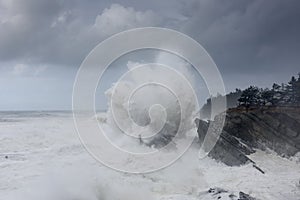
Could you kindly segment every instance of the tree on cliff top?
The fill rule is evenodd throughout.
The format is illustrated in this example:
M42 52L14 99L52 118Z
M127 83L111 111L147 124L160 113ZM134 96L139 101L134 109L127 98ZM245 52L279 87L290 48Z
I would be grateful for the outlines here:
M242 93L241 97L238 99L239 105L239 106L243 106L247 108L249 108L251 106L257 105L259 103L259 99L258 97L259 91L258 87L254 86L250 86L249 88L245 89Z

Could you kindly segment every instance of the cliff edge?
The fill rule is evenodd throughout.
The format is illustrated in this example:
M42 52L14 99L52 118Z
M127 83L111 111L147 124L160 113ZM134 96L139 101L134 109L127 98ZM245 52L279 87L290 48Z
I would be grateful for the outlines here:
M289 157L293 156L300 151L300 107L256 107L247 109L243 108L232 108L226 111L226 119L224 127L219 139L212 151L210 151L209 156L226 164L232 166L244 164L248 162L252 162L255 164L248 156L256 151L256 149L266 150L267 148L272 150L284 157ZM208 122L201 120L196 120L198 127L198 133L200 144L205 136L210 122Z

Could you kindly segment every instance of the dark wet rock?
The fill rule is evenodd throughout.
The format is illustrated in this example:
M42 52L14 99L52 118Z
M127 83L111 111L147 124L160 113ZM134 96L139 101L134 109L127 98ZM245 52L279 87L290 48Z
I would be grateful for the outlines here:
M256 200L256 199L250 196L250 195L243 192L240 192L239 195L239 199L237 200Z
M265 174L265 172L255 164L253 164L253 167L263 174Z
M233 194L230 194L228 197L232 200L237 199L237 196Z
M221 188L217 188L218 187L214 188L210 188L207 192L208 193L210 197L209 199L211 199L211 197L214 199L225 199L228 195L228 191Z
M210 188L208 191L208 193L213 193L211 194L215 195L223 193L225 193L229 192L221 188Z
M226 112L226 121L223 130L217 143L211 151L210 150L209 156L230 166L235 166L244 164L248 162L255 163L247 156L255 152L255 149L259 149L264 150L268 148L278 153L279 155L287 157L293 156L300 151L300 108L291 108L287 107L275 108L266 107L264 108L253 108L248 110L236 108L230 109ZM197 120L199 141L202 143L207 132L210 123L202 120ZM261 169L254 165L255 168L264 173Z
M4 154L0 154L0 157L7 160L19 161L23 161L27 159L26 158L25 154L19 153L8 153Z
M202 196L199 197L205 197L211 199L222 199L239 200L257 200L257 199L241 191L239 192L231 192L227 190L221 188L215 187L217 188L210 188L207 192L208 196L207 197L204 193Z
M209 152L209 156L226 164L227 165L231 166L235 166L244 164L248 162L253 162L246 156L249 154L254 152L255 151L251 148L243 144L235 137L231 135L225 131L223 131L221 135L213 149ZM200 143L202 143L207 132L209 124L209 122L204 122L206 121L199 120L197 122L199 126L198 131L198 135Z
M252 109L253 110L246 111L242 109L231 109L227 112L226 119L227 117L226 123L224 127L224 131L230 132L230 134L241 139L242 142L253 148L258 148L263 150L267 148L272 149L280 155L289 157L294 155L300 151L300 108L270 108L266 108Z
M206 134L208 130L209 124L210 123L202 120L196 119L196 121L195 121L197 125L198 129L197 131L198 133L199 141L203 142L201 141L203 141Z

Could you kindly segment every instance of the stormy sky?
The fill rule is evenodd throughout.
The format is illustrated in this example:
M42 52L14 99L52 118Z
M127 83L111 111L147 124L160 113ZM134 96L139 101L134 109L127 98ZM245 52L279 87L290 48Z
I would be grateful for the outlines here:
M244 88L250 85L257 85L263 87L269 86L274 82L287 82L291 76L300 72L300 0L274 0L270 1L252 0L162 0L138 0L118 0L114 1L102 0L0 0L0 110L71 110L71 100L73 83L77 71L81 63L86 56L97 44L113 34L132 28L150 26L171 28L183 32L198 41L208 52L216 63L223 77L228 92L237 87Z

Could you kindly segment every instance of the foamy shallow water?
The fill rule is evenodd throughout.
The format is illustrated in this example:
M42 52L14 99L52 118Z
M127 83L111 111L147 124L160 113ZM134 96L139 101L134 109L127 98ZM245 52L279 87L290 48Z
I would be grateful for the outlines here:
M262 174L249 165L238 167L228 167L209 158L197 160L198 147L195 143L182 158L168 168L149 174L135 175L117 172L102 165L91 157L81 144L74 127L71 113L56 112L0 113L0 199L9 200L36 200L40 199L47 200L88 200L111 199L165 199L181 200L186 199L216 199L220 196L224 199L229 199L228 194L238 195L239 190L261 199L299 199L300 193L300 165L296 160L281 158L273 154L259 151L250 157L267 173ZM221 187L229 192L225 194L213 195L207 192L210 188Z

